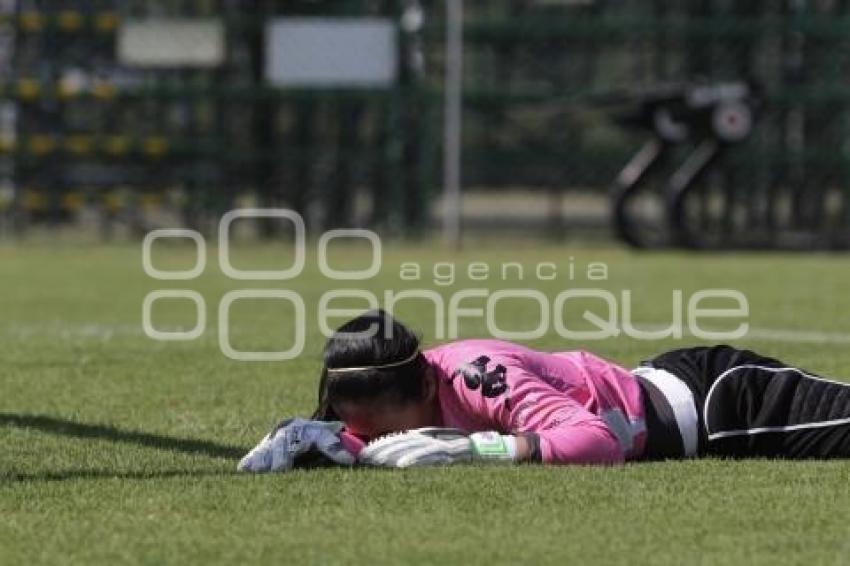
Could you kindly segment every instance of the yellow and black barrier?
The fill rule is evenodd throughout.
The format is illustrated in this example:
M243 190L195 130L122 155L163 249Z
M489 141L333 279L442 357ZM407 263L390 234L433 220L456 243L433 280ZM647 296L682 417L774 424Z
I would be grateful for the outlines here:
M106 11L95 13L86 13L74 10L65 10L54 13L50 13L33 10L26 10L14 15L0 15L0 24L12 25L20 32L29 34L58 31L68 33L88 33L111 34L115 32L119 25L120 21L119 15L113 11Z
M200 100L241 103L270 102L330 102L349 101L372 102L385 100L391 95L386 92L360 89L332 89L318 92L310 89L282 89L261 85L230 85L157 84L153 86L120 86L113 82L101 79L82 85L69 81L43 82L33 78L25 77L16 81L0 82L0 98L16 100L23 102L36 102L46 100L60 100L64 101L90 99L107 102L112 101L173 101L180 102ZM426 94L436 102L442 95L438 90ZM537 93L537 99L550 93ZM534 95L524 95L523 100Z
M7 154L25 155L31 157L42 157L60 154L76 157L109 157L144 156L157 159L177 154L209 152L211 146L192 140L182 140L174 145L166 136L151 136L136 138L120 135L107 136L78 134L64 136L42 135L37 134L19 137L18 139L0 138L0 155Z
M79 213L85 206L100 207L111 213L115 213L134 207L144 210L153 209L164 206L167 201L166 195L162 192L126 187L96 188L70 188L57 193L45 187L25 187L20 190L18 198L18 205L21 210L32 215L44 214L55 208L67 213L74 214ZM14 199L0 199L0 211L10 210L14 203Z

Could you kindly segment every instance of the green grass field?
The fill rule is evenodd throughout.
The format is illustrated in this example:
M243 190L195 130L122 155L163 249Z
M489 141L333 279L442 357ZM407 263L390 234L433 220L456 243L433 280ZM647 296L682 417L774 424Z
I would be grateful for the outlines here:
M251 477L234 473L236 460L280 418L312 411L322 343L315 316L320 295L339 286L320 274L311 253L303 276L276 287L296 290L304 297L309 322L305 352L294 361L249 363L228 360L219 350L215 328L219 299L228 291L244 287L275 288L275 283L229 281L218 269L213 248L205 275L194 281L153 281L142 272L140 245L84 247L29 243L0 246L0 563L159 564L279 563L472 564L846 564L850 559L850 463L711 460L628 465L614 469L524 466L505 468L461 467L402 471L333 469ZM484 242L455 254L435 245L387 245L381 273L362 287L377 293L419 286L447 294L466 288L535 287L550 297L567 288L600 286L613 292L632 289L634 322L658 325L670 319L672 290L682 289L686 297L701 288L723 287L741 290L749 299L752 335L735 342L830 376L850 378L850 263L841 255L734 255L634 254L612 247L501 242ZM157 288L197 290L204 296L209 317L205 334L192 342L156 342L141 332L141 304L146 293ZM249 301L233 304L231 339L239 349L285 349L292 341L291 313L284 303ZM642 341L625 336L582 344L565 340L553 332L529 344L554 351L585 347L628 366L663 349L695 343L695 339ZM438 261L455 261L461 273L473 260L495 266L487 281L472 281L460 273L452 286L438 286L429 271ZM236 249L233 261L243 268L286 264L285 246L256 246ZM501 280L499 264L554 262L560 269L555 280ZM497 316L501 327L533 327L536 320L527 302L505 301ZM194 325L193 309L175 301L154 308L156 326ZM401 320L422 329L425 345L435 343L433 313L413 304L397 309ZM162 246L155 250L156 265L176 269L192 266L192 248ZM335 265L362 266L367 258L360 248L335 252ZM421 281L401 281L398 268L404 261L419 261L425 270ZM606 262L608 279L594 284L583 275L587 262ZM482 336L482 324L464 320L461 337Z

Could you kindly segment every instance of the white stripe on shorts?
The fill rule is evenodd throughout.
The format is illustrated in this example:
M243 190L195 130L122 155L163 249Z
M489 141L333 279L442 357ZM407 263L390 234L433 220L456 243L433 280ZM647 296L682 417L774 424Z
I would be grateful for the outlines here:
M785 371L793 371L808 379L850 387L850 383L832 380L808 374L798 368L790 367L772 367L755 364L745 364L730 368L723 372L711 386L706 397L705 405L703 410L704 424L709 440L715 440L729 437L778 432L789 432L799 430L811 429L850 424L850 418L846 418L783 426L761 427L716 432L712 433L708 427L708 414L709 404L716 386L734 372L741 369L755 369L773 373Z

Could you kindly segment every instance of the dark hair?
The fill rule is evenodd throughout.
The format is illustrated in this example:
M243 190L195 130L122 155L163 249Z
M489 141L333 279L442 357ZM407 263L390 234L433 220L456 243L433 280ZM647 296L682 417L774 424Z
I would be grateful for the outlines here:
M324 350L324 365L319 383L318 406L313 415L312 419L326 421L339 420L332 407L333 403L341 401L361 401L386 398L394 402L421 400L425 392L424 381L428 363L420 353L405 363L390 367L371 369L367 367L402 362L418 352L420 340L417 335L382 309L368 311L340 326L328 340ZM337 368L361 368L365 369L355 371L337 372L327 370Z

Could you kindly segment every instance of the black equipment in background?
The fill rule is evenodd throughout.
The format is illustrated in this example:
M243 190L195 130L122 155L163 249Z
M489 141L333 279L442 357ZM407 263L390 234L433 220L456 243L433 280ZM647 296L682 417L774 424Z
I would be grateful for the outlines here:
M646 248L674 246L704 248L735 246L736 242L729 233L724 234L724 242L717 241L700 229L705 224L693 216L710 216L717 205L701 198L698 189L704 189L703 181L710 170L732 146L747 139L752 132L757 118L758 98L753 87L744 81L706 85L666 85L629 95L632 108L615 116L618 123L629 128L649 131L652 135L620 172L612 188L612 199L614 228L618 237L633 247ZM650 177L663 172L680 146L689 148L684 161L673 169L658 191L649 190Z

